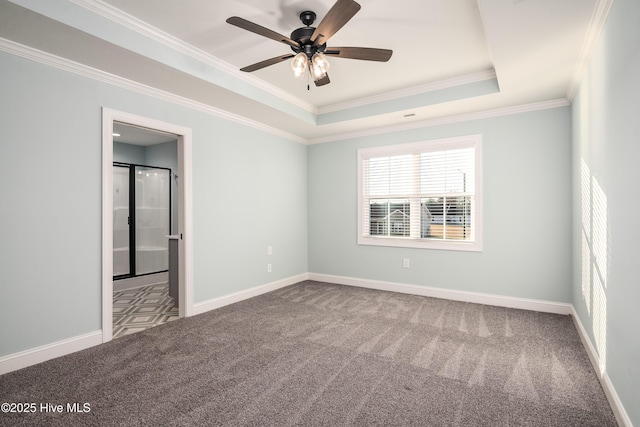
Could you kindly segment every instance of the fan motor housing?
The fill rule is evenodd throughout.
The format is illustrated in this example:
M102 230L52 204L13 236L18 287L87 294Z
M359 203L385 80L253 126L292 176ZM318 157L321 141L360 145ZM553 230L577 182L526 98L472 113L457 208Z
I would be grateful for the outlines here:
M297 41L301 46L301 48L290 47L296 53L304 52L310 58L317 52L323 52L326 48L326 43L315 47L311 41L311 38L316 28L306 26L308 27L302 27L295 30L291 33L291 39Z

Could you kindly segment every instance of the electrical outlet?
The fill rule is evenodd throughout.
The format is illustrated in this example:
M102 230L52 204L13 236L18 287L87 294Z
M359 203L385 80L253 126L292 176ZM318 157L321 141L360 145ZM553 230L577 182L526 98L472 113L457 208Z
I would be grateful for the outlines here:
M407 269L410 268L410 260L408 258L404 258L403 261L402 266Z
M267 249L267 255L271 256L273 254L272 247L273 246L268 246Z
M267 272L270 272L268 273L272 272L272 264L267 264Z

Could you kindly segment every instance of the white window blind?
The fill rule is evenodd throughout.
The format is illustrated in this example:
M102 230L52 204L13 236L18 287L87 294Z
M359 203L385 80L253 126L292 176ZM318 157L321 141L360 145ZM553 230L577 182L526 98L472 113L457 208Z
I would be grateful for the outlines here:
M465 137L358 150L359 183L358 188L358 243L363 244L469 250L480 250L480 204L479 191L480 183L481 137L477 135Z

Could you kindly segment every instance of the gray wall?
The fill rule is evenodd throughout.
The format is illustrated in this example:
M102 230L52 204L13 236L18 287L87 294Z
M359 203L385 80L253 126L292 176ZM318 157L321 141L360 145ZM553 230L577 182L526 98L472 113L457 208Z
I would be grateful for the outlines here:
M561 108L515 115L315 145L309 147L309 264L310 272L475 292L560 302L571 302L570 286L571 276L571 217L570 172L571 148L570 109ZM357 148L419 141L480 133L483 138L483 227L484 239L482 253L364 246L356 244ZM410 258L411 269L402 269L402 258Z
M632 422L640 425L640 340L636 331L640 318L636 260L640 235L636 222L640 206L635 183L640 182L638 135L640 131L640 29L640 4L633 0L617 0L572 108L562 108L315 145L307 147L261 131L0 52L3 131L0 135L0 170L6 182L0 198L1 243L0 250L0 357L101 329L101 107L106 107L193 128L194 300L198 302L295 275L310 272L573 303ZM484 251L472 253L357 246L356 241L356 150L361 147L401 143L478 133L484 136ZM411 258L411 269L402 269L402 258ZM267 258L266 246L274 247L274 256ZM273 273L266 273L265 263L273 263ZM70 165L69 157L83 160Z
M616 0L613 4L605 28L573 104L573 125L574 263L573 302L581 321L587 330L611 381L633 424L640 425L640 315L640 287L638 283L638 256L640 244L640 229L638 225L640 202L638 187L640 180L640 145L638 141L640 130L640 4L637 0Z
M119 162L137 164L145 164L146 158L146 148L142 146L135 145L113 141L113 158L114 162Z
M0 357L101 329L101 254L102 106L187 127L193 129L194 301L198 302L307 272L306 146L200 112L82 77L5 53L0 53L0 66L2 70L0 116L4 118L0 146L0 169L8 185L3 188L0 205L0 223L2 227L0 262ZM267 245L273 245L274 255L266 258ZM273 263L273 273L266 273L266 263Z

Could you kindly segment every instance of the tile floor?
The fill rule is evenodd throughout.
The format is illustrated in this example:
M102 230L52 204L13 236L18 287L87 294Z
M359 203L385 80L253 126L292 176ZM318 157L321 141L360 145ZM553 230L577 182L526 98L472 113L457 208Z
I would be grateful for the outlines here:
M174 320L179 318L178 308L174 306L173 299L169 296L168 289L168 283L161 283L133 289L116 292L113 295L113 339L133 333Z

